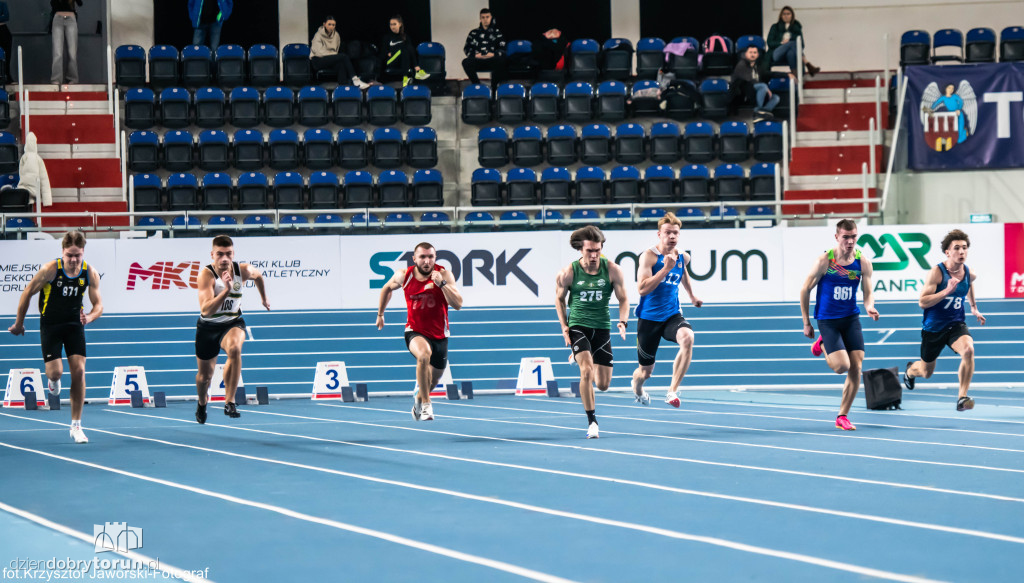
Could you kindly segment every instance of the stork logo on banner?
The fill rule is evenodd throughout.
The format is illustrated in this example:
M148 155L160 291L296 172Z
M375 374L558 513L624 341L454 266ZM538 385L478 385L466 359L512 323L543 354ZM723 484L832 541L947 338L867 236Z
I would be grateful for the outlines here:
M921 100L921 122L924 129L925 141L931 148L939 152L952 150L955 146L964 142L975 133L978 123L978 112L977 99L973 88L967 80L961 80L958 87L951 83L945 84L941 89L937 82L930 83L924 90Z

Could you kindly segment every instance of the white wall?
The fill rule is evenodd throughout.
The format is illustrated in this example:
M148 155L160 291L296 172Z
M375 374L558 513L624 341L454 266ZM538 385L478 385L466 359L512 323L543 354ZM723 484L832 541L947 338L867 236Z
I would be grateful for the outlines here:
M1024 1L1018 0L959 1L949 0L764 0L763 5L764 35L776 20L783 5L791 6L802 25L807 44L807 56L814 64L826 70L880 70L885 66L886 50L889 56L889 69L896 68L899 60L899 39L903 32L913 29L921 29L932 33L943 28L958 28L965 33L972 28L983 26L995 29L997 33L1006 26L1024 24ZM889 34L889 44L882 43L885 32Z

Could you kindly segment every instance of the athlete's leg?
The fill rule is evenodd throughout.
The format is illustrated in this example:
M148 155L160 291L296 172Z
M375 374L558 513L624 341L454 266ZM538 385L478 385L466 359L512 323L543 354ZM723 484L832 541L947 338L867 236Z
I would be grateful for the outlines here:
M825 353L826 361L831 369L838 374L848 374L851 369L851 359L850 354L845 350L837 350L831 353ZM863 351L860 352L863 356Z
M653 363L650 365L638 365L637 369L633 372L631 384L633 389L634 394L639 396L642 392L644 383L649 379L652 374L654 367Z
M70 371L71 381L70 397L71 403L71 417L72 421L80 421L84 402L86 386L85 379L85 368L86 356L75 354L71 354L67 356ZM59 359L54 362L60 363Z
M936 368L937 361L926 362L922 360L917 360L908 367L908 372L909 376L914 377L930 378L933 374Z
M597 365L593 365L594 373L594 383L597 389L603 392L609 389L612 376L613 366Z
M676 392L684 377L691 362L694 339L694 334L691 328L681 327L676 334L676 341L679 346L679 350L674 360L672 376L669 392Z
M593 355L588 351L582 350L575 353L576 361L580 369L580 385L579 387L581 398L585 411L593 411L596 406L596 402L594 394L594 368Z
M439 374L435 377L437 369L433 368L430 364L432 353L432 348L427 339L418 335L414 335L411 339L408 346L410 352L416 359L416 380L419 391L419 398L422 403L426 403L430 402L430 391L436 385L436 381L440 378Z
M956 352L961 355L961 362L958 373L959 379L959 392L958 397L966 397L975 368L973 338L968 335L962 335L952 345L952 349Z
M59 357L45 362L45 373L51 384L59 384L63 372L62 361Z
M864 350L854 350L849 352L847 357L849 362L846 379L844 385L839 414L841 416L847 415L853 403L859 389L862 364L864 356ZM848 353L843 352L844 356Z
M214 371L217 358L216 357L204 360L197 357L197 369L196 382L198 401L198 405L205 405L208 400L208 391L212 376Z
M239 327L233 327L225 333L221 341L221 346L227 355L227 359L223 371L223 377L225 389L225 403L234 403L235 393L241 373L242 361L241 357L242 349L245 339L245 330Z

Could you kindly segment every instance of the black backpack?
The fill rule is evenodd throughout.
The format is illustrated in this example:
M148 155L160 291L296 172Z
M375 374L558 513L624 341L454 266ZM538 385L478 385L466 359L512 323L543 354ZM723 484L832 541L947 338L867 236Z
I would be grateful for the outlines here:
M902 386L897 367L864 370L862 374L867 408L873 410L897 410L901 409Z

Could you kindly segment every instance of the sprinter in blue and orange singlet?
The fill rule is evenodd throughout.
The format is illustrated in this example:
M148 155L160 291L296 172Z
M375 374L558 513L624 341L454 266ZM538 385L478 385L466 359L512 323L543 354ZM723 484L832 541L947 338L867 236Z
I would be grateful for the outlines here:
M837 223L835 238L838 245L818 257L800 292L800 303L803 321L803 333L809 338L815 337L809 314L809 298L811 289L817 287L814 317L817 321L821 335L814 343L812 351L817 357L824 353L828 364L833 371L846 376L836 427L845 430L857 429L846 417L859 388L864 351L864 344L856 295L858 284L862 289L865 312L874 320L878 320L879 314L874 306L871 283L872 267L870 260L856 248L857 226L852 220L844 219Z

